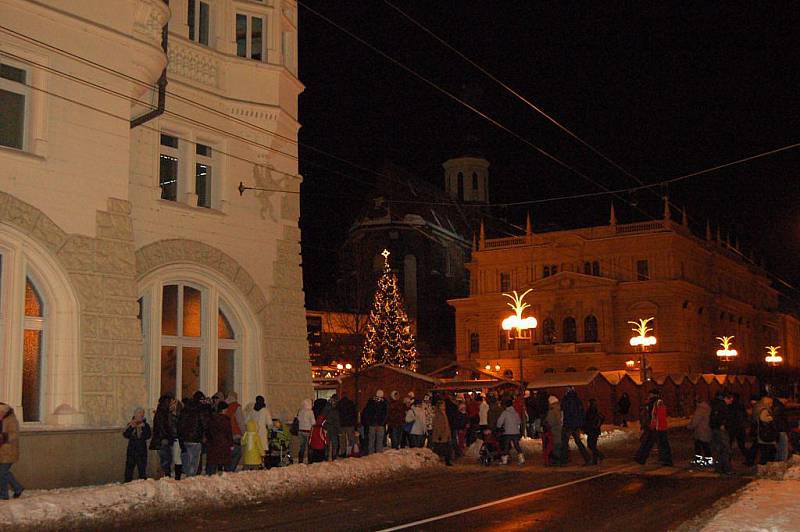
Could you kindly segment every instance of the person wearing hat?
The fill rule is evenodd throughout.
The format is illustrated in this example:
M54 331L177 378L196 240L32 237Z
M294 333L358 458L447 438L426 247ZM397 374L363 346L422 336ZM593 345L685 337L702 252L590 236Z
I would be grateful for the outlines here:
M561 459L562 432L563 422L563 415L560 403L556 396L550 395L548 398L548 412L545 418L544 424L543 445L543 452L545 465L561 465Z
M649 399L642 412L641 419L641 429L643 433L640 447L635 456L634 460L639 464L644 465L654 444L658 441L659 453L659 462L664 466L673 466L670 446L667 435L667 409L657 389L650 392Z

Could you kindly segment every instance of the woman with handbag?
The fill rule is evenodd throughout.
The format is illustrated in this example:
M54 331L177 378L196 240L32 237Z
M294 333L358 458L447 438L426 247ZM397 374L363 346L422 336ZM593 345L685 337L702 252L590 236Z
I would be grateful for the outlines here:
M0 403L0 500L8 500L8 485L10 484L13 490L13 498L19 498L25 489L16 479L11 470L12 465L18 461L19 457L19 424L12 407L4 403Z

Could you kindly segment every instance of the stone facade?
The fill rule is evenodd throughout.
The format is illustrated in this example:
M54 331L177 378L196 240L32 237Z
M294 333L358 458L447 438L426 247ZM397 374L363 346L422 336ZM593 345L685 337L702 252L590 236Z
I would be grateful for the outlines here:
M797 319L778 310L778 295L765 271L744 258L738 249L720 239L695 237L685 223L675 223L667 210L663 220L630 224L618 224L612 212L610 225L536 234L529 228L525 236L494 239L482 236L469 265L471 284L469 297L449 301L456 310L456 357L461 364L480 367L500 365L504 376L529 380L548 372L626 369L626 361L638 362L638 352L628 343L632 335L630 321L654 316L653 333L658 340L647 357L650 368L657 373L711 372L722 369L742 369L749 364L763 363L764 345L781 344L785 353L797 353L800 330ZM513 345L500 323L510 312L502 293L528 290L526 316L534 316L539 321L532 340ZM721 368L715 353L719 346L715 336L732 335L739 355L729 366Z

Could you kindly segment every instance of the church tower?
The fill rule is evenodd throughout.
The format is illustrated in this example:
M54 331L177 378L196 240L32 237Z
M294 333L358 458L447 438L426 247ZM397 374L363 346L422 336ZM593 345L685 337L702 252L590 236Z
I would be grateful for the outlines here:
M452 197L462 203L489 203L489 180L489 161L479 156L463 156L456 158L450 159L442 164L445 171L445 190Z

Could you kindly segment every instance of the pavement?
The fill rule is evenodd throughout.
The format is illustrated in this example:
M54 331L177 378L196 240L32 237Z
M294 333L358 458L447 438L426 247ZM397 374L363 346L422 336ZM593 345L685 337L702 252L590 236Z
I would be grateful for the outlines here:
M118 530L205 530L224 531L283 530L345 531L384 530L481 530L504 531L541 529L550 530L600 530L651 531L675 529L687 522L698 523L698 516L720 499L733 493L751 480L752 470L745 470L737 456L735 466L739 473L732 477L718 477L715 473L689 470L688 460L693 454L692 439L686 430L675 430L670 437L676 467L658 466L655 449L647 465L641 467L630 460L638 443L635 439L606 450L607 458L600 466L573 465L561 468L544 467L539 460L531 459L524 465L482 467L464 459L455 466L328 492L311 493L303 497L257 503L232 509L200 511L166 520L120 524ZM572 451L572 463L582 462L578 453Z

